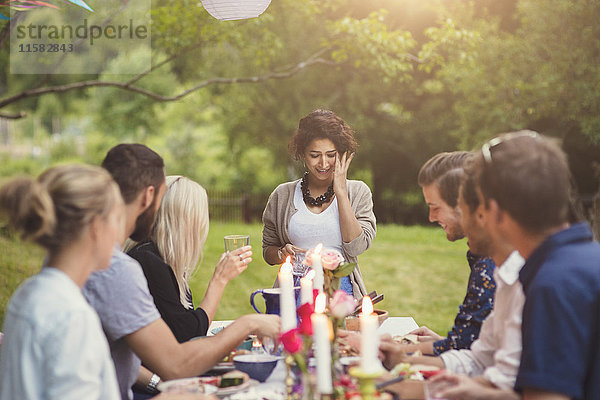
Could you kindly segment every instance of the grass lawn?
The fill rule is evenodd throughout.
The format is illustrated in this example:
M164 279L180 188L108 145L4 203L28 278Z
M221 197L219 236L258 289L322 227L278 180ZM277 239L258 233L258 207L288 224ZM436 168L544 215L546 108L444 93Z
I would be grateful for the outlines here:
M434 227L408 227L392 225L378 226L377 236L370 249L358 258L367 288L385 294L385 299L376 306L389 310L391 316L413 316L419 325L426 325L443 335L451 326L458 307L465 294L469 270L465 256L467 248L465 241L449 243L441 229ZM261 224L228 224L215 222L211 225L202 263L192 280L191 285L196 305L201 300L215 264L224 249L223 236L227 234L249 234L255 253L254 260L243 274L227 286L215 319L233 319L240 315L254 312L249 302L249 296L255 289L271 287L276 276L277 269L266 264L262 259L261 238ZM34 246L0 236L0 318L4 319L4 313L9 297L24 279L38 271L43 258L43 252Z

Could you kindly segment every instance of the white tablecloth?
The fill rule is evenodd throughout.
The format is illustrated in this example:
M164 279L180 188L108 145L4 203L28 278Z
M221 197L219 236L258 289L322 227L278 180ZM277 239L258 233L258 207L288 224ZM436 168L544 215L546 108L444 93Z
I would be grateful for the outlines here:
M266 382L256 385L245 391L231 395L227 398L231 400L260 400L264 399L275 400L285 399L286 395L285 379L286 373L284 360L279 361L279 362ZM419 327L412 317L388 317L378 329L378 333L381 335L386 333L395 336L403 335ZM208 335L212 335L221 328L229 325L233 321L213 321L208 331Z
M403 335L419 327L412 317L388 317L378 329L378 333L381 334L387 333L393 336ZM232 320L226 320L224 321L213 321L208 330L208 336L213 335L221 329L227 326L233 322Z

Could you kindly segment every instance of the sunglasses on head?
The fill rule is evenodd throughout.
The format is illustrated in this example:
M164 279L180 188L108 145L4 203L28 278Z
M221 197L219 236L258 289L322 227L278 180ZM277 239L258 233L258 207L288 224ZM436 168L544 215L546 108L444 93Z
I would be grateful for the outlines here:
M504 142L511 140L515 138L524 137L529 137L536 138L540 136L537 132L524 130L525 131L512 132L492 139L487 142L483 145L481 149L483 157L486 163L491 164L492 162L492 157L491 150L496 146Z

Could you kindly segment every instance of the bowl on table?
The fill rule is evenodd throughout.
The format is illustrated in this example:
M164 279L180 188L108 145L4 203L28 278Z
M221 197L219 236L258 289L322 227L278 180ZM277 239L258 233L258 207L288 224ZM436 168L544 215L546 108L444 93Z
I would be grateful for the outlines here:
M234 365L237 370L247 373L249 377L263 383L272 373L277 363L283 357L266 354L245 354L243 355L238 355L233 358Z
M360 320L359 316L349 316L345 318L346 328L347 330L356 331L360 331ZM379 326L388 318L389 314L387 310L375 309L373 312L378 315L378 320Z

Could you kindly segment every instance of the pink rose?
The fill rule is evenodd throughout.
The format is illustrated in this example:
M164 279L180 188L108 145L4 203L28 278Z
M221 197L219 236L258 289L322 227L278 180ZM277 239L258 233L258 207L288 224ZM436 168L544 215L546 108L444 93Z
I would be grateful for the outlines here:
M356 306L356 302L353 297L342 290L337 290L329 304L329 308L333 316L340 319L345 317L352 313Z
M314 312L314 304L305 303L296 310L300 318L300 324L298 328L299 333L307 336L311 336L313 332L311 316Z
M324 249L321 253L321 258L323 269L334 270L344 261L342 254L336 250L332 249Z
M286 351L290 354L294 354L302 350L302 345L303 343L301 337L300 338L298 327L288 331L280 335L280 341Z

